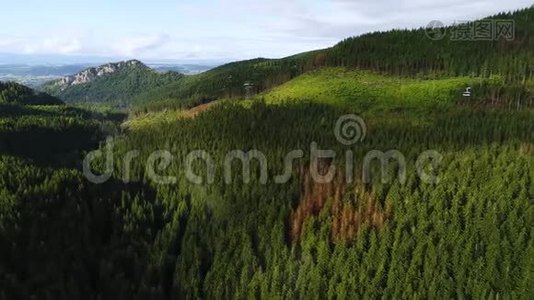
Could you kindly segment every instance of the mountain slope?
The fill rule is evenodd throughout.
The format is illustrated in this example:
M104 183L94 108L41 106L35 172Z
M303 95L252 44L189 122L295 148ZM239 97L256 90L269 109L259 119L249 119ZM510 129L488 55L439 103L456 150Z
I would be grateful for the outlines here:
M247 91L243 84L251 83L249 94L254 94L277 86L307 71L317 69L317 65L313 64L314 56L320 54L323 50L304 53L281 59L272 59L260 58L230 63L197 75L187 76L182 80L145 92L136 97L137 103L148 103L157 107L182 106L193 106L205 103L221 98L235 98L247 96Z
M78 73L64 78L47 83L43 86L43 90L66 101L73 102L130 102L132 98L141 92L148 90L177 81L184 76L175 72L159 73L151 69L139 61L135 60L129 61L108 64L93 68L89 68Z
M439 39L434 39L425 28L371 33L347 39L330 48L300 54L280 59L257 59L231 63L195 76L188 76L183 80L143 93L137 97L138 102L149 102L154 109L172 106L192 106L221 98L237 98L266 90L279 85L303 73L325 67L340 67L369 70L389 75L398 75L412 77L429 77L474 76L489 77L497 75L507 83L520 84L528 83L534 76L534 8L529 8L510 13L505 13L484 19L490 22L494 20L513 20L515 24L514 39L509 41L501 37L491 41L455 41L452 35L464 27L452 26L443 29L448 33ZM246 89L244 83L253 83L252 88Z
M247 107L258 101L271 105L280 105L288 103L318 103L340 107L348 107L357 108L363 111L389 111L393 112L408 111L426 112L450 108L454 106L491 107L506 109L520 109L534 107L534 84L521 85L505 84L501 77L495 76L488 78L473 76L464 76L433 78L412 78L404 76L385 75L370 71L356 70L341 67L329 68L330 67L305 73L285 83L254 96L250 100L237 102ZM125 126L133 128L138 128L143 126L173 122L180 118L193 115L221 102L233 102L232 100L214 101L191 108L185 107L175 110L161 110L153 109L150 105L172 107L172 103L154 103L150 102L135 108L133 118ZM471 87L471 97L463 97L467 87ZM520 99L514 96L521 93Z
M415 30L395 30L387 32L376 32L345 40L336 45L328 52L326 64L347 66L373 70L390 74L413 76L420 74L439 74L455 76L472 74L486 76L493 74L500 74L509 82L523 81L534 76L533 66L534 62L534 7L511 13L502 13L482 20L455 26L444 27L439 35L433 36L433 32L423 28ZM491 29L487 32L488 36L484 38L482 27L487 25Z
M520 109L534 106L534 86L530 85L506 84L503 78L496 76L489 78L478 76L464 76L433 78L414 78L399 76L387 76L368 71L356 71L338 67L318 70L309 72L273 89L260 94L257 98L261 98L270 104L277 104L285 102L311 101L321 103L338 105L348 105L366 110L385 110L393 111L430 108L432 111L443 107L457 104L475 106L488 106L513 109ZM463 94L470 86L470 96L466 98Z
M27 105L60 105L64 103L61 100L48 94L44 93L38 92L30 88L20 84L13 82L0 82L0 103L9 103Z

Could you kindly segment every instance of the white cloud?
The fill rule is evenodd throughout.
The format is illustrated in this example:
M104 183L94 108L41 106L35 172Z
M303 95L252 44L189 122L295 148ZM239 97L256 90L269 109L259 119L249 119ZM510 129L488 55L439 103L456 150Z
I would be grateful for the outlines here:
M62 37L54 36L52 37L37 38L33 37L9 37L3 38L0 42L0 52L8 53L39 54L75 54L84 49L79 38L75 37Z
M174 6L172 11L161 11L165 16L147 17L145 22L132 23L133 17L121 23L113 19L87 19L83 29L71 32L63 32L67 25L58 22L56 30L43 28L43 32L61 32L54 35L44 34L40 36L25 36L21 34L14 36L0 33L0 52L38 54L57 54L132 57L143 59L178 59L197 58L220 59L242 59L256 57L280 57L304 51L331 46L344 38L372 31L426 26L431 20L439 20L448 23L479 18L502 11L518 9L531 5L531 0L510 0L505 3L499 0L443 0L439 1L415 0L269 0L224 0L204 0L196 2L183 2Z
M75 53L83 49L80 40L74 37L49 37L51 38L46 38L33 44L32 43L24 45L24 52L30 54L37 53L70 54Z
M170 41L170 36L166 34L159 34L157 35L148 35L129 37L119 39L117 43L112 45L111 48L115 54L128 57L134 57L140 55L145 55L152 51L156 51Z

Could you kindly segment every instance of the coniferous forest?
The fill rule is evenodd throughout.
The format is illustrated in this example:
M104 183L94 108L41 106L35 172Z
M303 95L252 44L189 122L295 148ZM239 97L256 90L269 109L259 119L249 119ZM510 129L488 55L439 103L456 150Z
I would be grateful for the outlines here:
M162 83L155 74L139 79L148 71L105 77L53 96L13 83L0 83L0 299L508 299L531 299L534 295L534 145L533 74L534 8L490 17L516 20L516 41L460 42L428 40L423 29L372 33L342 41L333 48L301 54L279 60L259 59L229 64L198 75L168 75ZM357 141L345 144L337 127L340 117L359 115L360 124L340 133L359 136ZM118 109L112 100L126 100L118 94L128 89L138 89L127 107ZM99 106L67 99L69 94L83 100L83 91L91 91L91 97L102 97ZM227 164L229 152L248 153L249 163L237 160ZM391 155L366 163L368 155L377 151ZM333 178L327 182L317 181L315 171L323 175L332 170ZM328 155L314 157L313 147L330 151ZM300 155L287 164L287 153L300 150ZM95 176L105 174L98 183L87 174L88 167ZM434 160L422 160L422 153L431 153ZM281 184L277 179L283 173L289 174ZM396 160L392 153L402 154L403 160Z

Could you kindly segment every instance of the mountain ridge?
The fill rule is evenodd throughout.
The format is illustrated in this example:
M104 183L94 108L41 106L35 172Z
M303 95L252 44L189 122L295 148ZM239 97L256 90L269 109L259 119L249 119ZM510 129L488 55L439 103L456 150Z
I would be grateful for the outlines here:
M88 68L75 74L45 83L40 89L67 102L107 102L111 103L122 102L130 103L132 98L142 92L173 82L180 80L184 75L174 71L158 72L138 60L127 60L118 62L110 63L95 67Z
M93 81L98 77L100 77L117 72L124 68L133 67L139 67L149 69L147 66L138 60L127 60L113 63L109 63L96 67L91 67L81 71L75 74L66 76L61 79L57 80L55 83L59 88L62 91L70 86L75 85L89 83Z

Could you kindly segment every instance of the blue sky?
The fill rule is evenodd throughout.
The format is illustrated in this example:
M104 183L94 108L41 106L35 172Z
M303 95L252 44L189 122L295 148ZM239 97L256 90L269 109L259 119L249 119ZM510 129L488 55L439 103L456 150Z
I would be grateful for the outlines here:
M439 20L445 23L475 19L502 11L514 10L532 5L533 1L515 0L445 0L439 1L417 0L258 0L254 1L236 0L201 0L197 1L169 0L150 1L142 0L93 0L89 1L61 0L10 0L2 5L2 25L0 29L0 53L25 55L31 57L75 57L80 60L91 57L123 59L134 58L150 61L176 60L181 62L209 60L224 61L257 57L281 57L309 50L328 47L347 37L371 31L426 26L431 20Z

